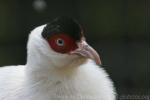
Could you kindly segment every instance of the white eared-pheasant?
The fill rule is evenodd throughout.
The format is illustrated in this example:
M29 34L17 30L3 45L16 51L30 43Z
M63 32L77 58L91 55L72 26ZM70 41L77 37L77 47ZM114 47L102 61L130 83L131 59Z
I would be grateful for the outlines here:
M65 17L58 17L51 22L44 25L38 27L33 30L29 36L27 47L27 62L25 65L11 66L5 66L0 68L0 100L115 100L115 93L113 84L108 75L101 66L101 62L100 58L98 54L86 41L83 30L80 24L75 20L71 18Z

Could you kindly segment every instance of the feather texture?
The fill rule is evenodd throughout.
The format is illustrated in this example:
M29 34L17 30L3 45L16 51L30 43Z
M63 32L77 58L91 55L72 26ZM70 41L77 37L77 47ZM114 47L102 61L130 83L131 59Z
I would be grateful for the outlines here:
M46 25L44 25L37 28L32 31L29 37L28 46L27 64L26 65L12 66L7 66L0 68L0 100L55 100L115 100L115 93L114 89L113 84L108 75L101 67L96 65L94 61L80 57L76 55L72 55L72 56L64 54L60 54L55 52L51 49L46 41L42 38L41 34L43 29Z

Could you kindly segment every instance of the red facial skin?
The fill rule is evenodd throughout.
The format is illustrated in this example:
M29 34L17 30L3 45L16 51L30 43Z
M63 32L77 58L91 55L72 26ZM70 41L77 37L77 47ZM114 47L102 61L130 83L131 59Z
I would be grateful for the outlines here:
M49 44L53 50L59 53L69 53L74 50L77 49L77 45L75 40L66 34L62 33L56 33L52 35L51 35L47 40Z

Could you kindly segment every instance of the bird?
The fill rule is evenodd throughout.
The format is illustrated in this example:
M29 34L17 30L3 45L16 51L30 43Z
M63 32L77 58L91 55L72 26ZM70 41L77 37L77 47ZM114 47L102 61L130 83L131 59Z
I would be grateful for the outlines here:
M116 100L116 93L114 85L108 74L102 66L101 60L99 55L95 49L86 42L85 33L81 25L76 19L70 17L62 16L57 18L43 25L37 27L30 32L27 44L27 60L25 65L16 65L4 66L0 68L0 100L59 100Z

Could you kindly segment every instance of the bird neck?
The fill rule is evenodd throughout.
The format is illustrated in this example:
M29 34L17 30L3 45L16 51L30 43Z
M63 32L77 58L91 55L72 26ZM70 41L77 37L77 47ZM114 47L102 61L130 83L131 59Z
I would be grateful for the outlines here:
M26 67L26 72L28 73L27 75L31 77L29 77L30 79L31 80L36 82L40 80L55 79L53 80L58 79L56 80L62 79L67 77L71 77L75 75L80 67L81 64L82 66L83 62L84 64L86 59L81 59L77 61L73 62L70 65L58 68L59 67L53 66L53 63L45 58L43 58L39 55L35 55L35 56L28 55L28 57ZM46 60L43 60L44 59Z

